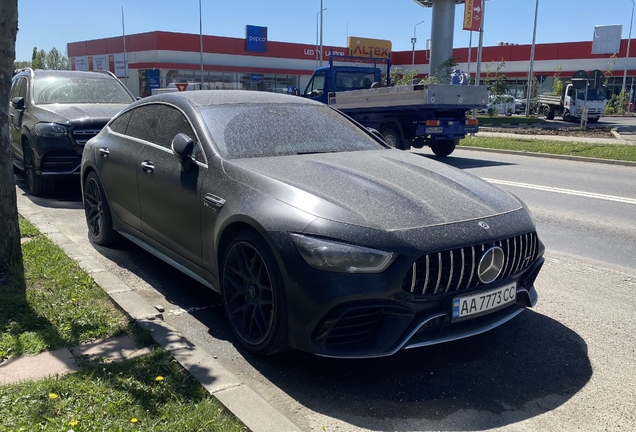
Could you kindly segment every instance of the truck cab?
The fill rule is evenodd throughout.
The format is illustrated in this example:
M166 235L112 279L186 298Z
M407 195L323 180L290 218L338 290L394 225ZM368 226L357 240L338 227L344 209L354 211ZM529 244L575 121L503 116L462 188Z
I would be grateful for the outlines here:
M301 96L308 98L327 104L328 102L328 93L333 92L367 89L371 88L375 83L382 83L381 71L379 68L339 66L335 67L325 66L314 71L313 75Z

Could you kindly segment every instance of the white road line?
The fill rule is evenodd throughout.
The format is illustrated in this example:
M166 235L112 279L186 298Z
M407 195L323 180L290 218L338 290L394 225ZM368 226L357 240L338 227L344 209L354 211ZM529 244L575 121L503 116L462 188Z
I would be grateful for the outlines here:
M170 315L177 316L185 313L189 313L205 309L216 306L214 305L208 305L210 306L198 307L194 307L186 309L173 309L168 311L167 314Z
M636 199L614 196L580 191L565 189L530 184L522 183L500 180L484 178L484 180L494 184L544 191L578 196L597 199L623 203L636 205Z

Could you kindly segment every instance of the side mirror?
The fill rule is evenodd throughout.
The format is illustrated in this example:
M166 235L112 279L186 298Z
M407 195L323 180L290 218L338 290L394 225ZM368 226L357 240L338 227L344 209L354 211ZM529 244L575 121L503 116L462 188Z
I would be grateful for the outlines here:
M187 171L190 169L192 162L192 154L195 144L193 140L187 135L183 133L180 133L176 135L171 144L172 152L180 162L182 171Z
M16 109L24 109L25 104L24 97L14 97L11 101L12 106Z

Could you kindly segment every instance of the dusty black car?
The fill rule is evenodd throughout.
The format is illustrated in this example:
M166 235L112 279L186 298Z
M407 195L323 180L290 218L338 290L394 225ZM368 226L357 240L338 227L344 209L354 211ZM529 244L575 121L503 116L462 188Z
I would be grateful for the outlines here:
M83 197L90 238L99 245L114 242L120 234L209 287L221 293L232 328L240 343L255 354L270 354L292 347L330 357L370 357L391 355L401 349L449 341L484 332L507 321L538 301L534 283L542 265L544 249L528 209L517 198L477 178L429 158L389 148L379 137L328 106L292 96L246 91L193 91L152 96L131 105L87 143L82 160Z
M13 77L10 95L10 134L13 163L16 168L25 172L29 193L37 196L49 194L56 179L60 179L79 176L81 157L84 145L90 138L94 137L113 116L136 99L111 72L93 71L89 72L48 70L35 70L28 68L20 71Z

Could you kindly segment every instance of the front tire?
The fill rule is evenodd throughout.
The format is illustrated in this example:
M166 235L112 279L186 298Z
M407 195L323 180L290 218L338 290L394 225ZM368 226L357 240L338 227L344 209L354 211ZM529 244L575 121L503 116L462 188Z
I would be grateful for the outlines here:
M25 171L24 173L27 184L29 194L34 196L41 197L49 195L53 190L54 183L49 179L37 174L35 164L35 160L33 150L28 140L23 145Z
M288 349L288 330L287 309L284 288L280 272L270 248L262 237L250 231L243 231L238 234L227 247L227 251L224 255L222 269L222 295L230 326L241 345L254 354L269 355Z
M443 157L449 156L455 149L457 144L459 140L440 140L431 142L430 146L432 151L436 156Z
M90 172L86 179L83 190L83 199L88 230L88 235L90 241L100 245L107 245L115 243L119 239L119 235L112 227L112 217L109 204L98 176L95 172Z
M563 114L563 120L567 122L571 122L572 121L572 117L569 111L570 110L565 110Z

